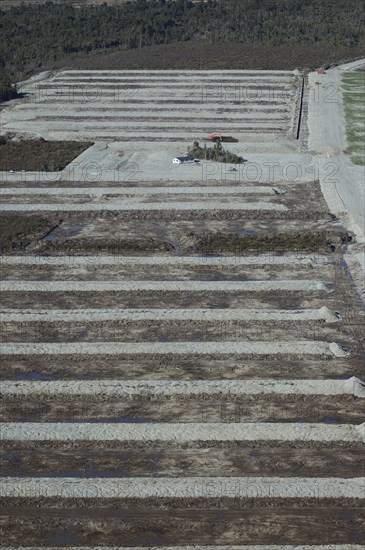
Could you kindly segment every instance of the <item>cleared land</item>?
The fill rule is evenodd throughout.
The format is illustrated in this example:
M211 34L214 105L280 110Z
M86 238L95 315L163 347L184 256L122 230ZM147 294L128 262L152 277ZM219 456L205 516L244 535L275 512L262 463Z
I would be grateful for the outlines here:
M83 71L65 71L49 75L46 81L42 81L42 75L21 86L20 90L31 99L2 112L3 131L38 133L51 139L94 139L114 141L142 142L157 141L170 142L185 141L192 145L193 141L204 140L210 134L218 129L224 134L231 135L240 141L249 140L259 141L277 135L290 135L294 132L295 120L295 104L300 91L301 79L290 72L276 71L264 76L257 73L240 71L226 72L224 78L219 71L184 72L168 71L161 73L157 71L95 71L91 73Z
M343 97L344 107L346 119L346 130L347 148L351 155L351 160L356 164L365 165L365 73L361 71L345 72L342 77Z
M2 173L0 210L4 231L0 269L2 280L1 409L2 539L8 548L97 548L188 550L284 550L360 550L363 541L364 509L363 338L364 308L344 256L355 238L328 209L318 180L327 173L317 172L306 146L307 88L301 139L295 140L302 78L286 71L165 72L70 71L37 77L22 85L26 97L2 111L3 129L57 139L91 140L96 143L61 172ZM216 130L239 138L228 148L248 160L243 165L229 166L203 161L197 165L172 165L172 158Z

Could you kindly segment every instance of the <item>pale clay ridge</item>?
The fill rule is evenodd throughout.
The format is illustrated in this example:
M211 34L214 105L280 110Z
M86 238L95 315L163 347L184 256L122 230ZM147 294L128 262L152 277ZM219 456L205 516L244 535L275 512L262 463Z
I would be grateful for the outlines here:
M41 123L44 113L49 113L53 102L66 107L67 101L71 106L71 112L78 113L77 106L82 105L85 109L85 98L87 101L87 113L91 110L93 105L108 105L113 101L122 103L123 100L136 109L140 106L150 106L153 102L160 110L165 104L165 117L169 115L170 110L178 114L177 108L180 104L184 107L192 106L195 111L200 105L201 109L200 116L184 119L182 115L177 114L176 128L186 128L185 121L190 119L194 127L212 128L209 122L214 122L214 118L220 119L228 130L231 119L229 115L227 120L219 110L223 104L217 95L213 98L211 94L204 94L197 86L182 87L173 91L161 92L158 87L144 87L134 91L108 86L100 86L93 83L87 86L87 90L82 90L68 93L67 87L61 85L59 90L53 86L46 89L46 102L36 102L32 105L45 105L45 112L41 111ZM248 89L244 100L245 108L249 105L259 106L264 104L266 108L263 113L273 117L268 119L274 123L280 119L280 112L267 111L268 99L274 106L278 105L282 110L285 106L288 114L290 107L289 103L295 98L293 91L284 86L274 85L272 89L263 89L259 98L255 97L257 93L257 88ZM104 123L116 120L120 109L115 113L112 109L108 110L108 119ZM24 107L19 109L18 114L29 117L34 113L33 109L28 110ZM240 128L239 122L242 118L242 114L235 109L239 116L232 125L232 128ZM143 121L143 114L148 112L147 117L153 116L153 111L147 109L139 114ZM255 120L249 120L253 128L260 126ZM234 100L234 91L232 88L229 92L233 102ZM243 104L243 98L236 94L237 100ZM205 105L210 99L209 107L202 107L205 98ZM183 92L185 101L181 104L181 92ZM88 122L94 125L95 119L89 118ZM16 122L21 122L23 118L18 116ZM209 119L210 114L217 115ZM158 122L163 122L163 116ZM127 119L130 124L134 121ZM40 125L37 119L38 130ZM31 117L25 120L31 121ZM66 118L64 125L68 122Z
M117 478L113 479L97 478L88 479L82 478L30 478L4 477L0 486L0 494L2 498L7 497L50 498L54 497L65 498L183 498L222 498L226 497L249 498L309 498L313 499L334 498L363 498L365 489L365 478L304 478L296 477L292 478L266 477L229 477L161 478L157 479L149 477L137 478Z
M257 107L265 104L272 98L268 95L257 101L251 99L251 104L260 115L256 118L261 122L253 121L249 114L238 117L239 123L232 123L230 119L223 121L221 117L210 117L210 111L206 113L206 118L210 119L210 124L196 124L193 117L186 117L187 123L183 124L179 121L184 115L183 111L178 119L174 120L173 111L171 116L172 122L167 118L151 119L150 123L146 122L139 122L116 115L110 120L104 120L108 113L103 117L92 118L92 115L86 115L84 119L78 118L70 126L70 120L62 120L60 112L46 118L36 117L36 113L23 111L17 112L17 122L4 121L4 126L11 127L14 131L31 133L31 127L36 124L40 133L53 132L61 132L68 135L78 135L82 130L82 137L86 138L89 133L95 136L94 140L109 140L109 136L123 136L127 142L138 136L146 143L150 137L154 141L179 141L183 136L191 141L192 135L199 140L203 140L214 122L219 123L221 131L240 133L241 138L246 134L251 137L261 136L265 139L277 137L290 129L289 111L282 111L287 103L278 101L274 104L280 107L281 112L278 116L270 118L270 112L261 112ZM140 98L138 103L142 108L151 100L158 109L162 109L167 99L174 111L177 97L167 95L163 97L150 97ZM60 96L50 94L47 105L58 104L60 100ZM103 100L112 103L114 94L106 91L103 95ZM188 97L189 105L195 106L198 102L192 97ZM78 100L83 105L83 98L81 94L74 96L74 100ZM175 133L172 128L173 121L180 127ZM219 102L211 108L218 109L221 104ZM185 153L185 147L180 153ZM65 100L63 104L66 109ZM236 152L239 147L235 147Z
M56 423L10 422L0 424L1 441L82 441L157 442L174 442L179 444L188 442L243 441L318 441L325 442L346 441L351 442L364 440L365 422L361 425L352 425L346 424L336 425L304 423L300 424L276 423L208 423L90 423Z
M102 121L107 121L113 123L131 121L139 122L141 116L141 112L137 110L131 110L115 109L112 114L104 107L88 110L82 107L78 107L74 104L68 110L67 117L63 116L63 109L54 109L50 107L47 109L42 105L39 109L33 108L24 109L23 118L21 110L18 110L17 117L26 121L33 120L37 121L42 120L62 121L64 120L76 123L83 121L87 118L94 116L93 120ZM212 112L210 117L206 115L210 120L215 122L220 125L224 119L224 123L240 121L244 126L255 121L255 120L267 123L272 123L279 122L285 124L290 116L290 111L285 105L274 112L263 109L256 109L254 113L248 110L233 110L223 119L219 112ZM177 109L165 110L162 106L155 109L155 104L150 104L149 108L146 103L144 103L145 109L149 109L148 119L156 121L156 124L169 123L173 119L177 124L182 120L188 120L193 121L202 114L198 108L194 109ZM62 107L61 103L58 107Z
M203 118L209 118L209 113L214 115L221 120L230 120L235 113L239 116L255 113L263 115L267 114L275 116L290 115L292 107L277 91L285 91L276 85L271 96L273 104L259 104L264 97L253 98L248 92L245 103L230 103L228 111L223 118L221 112L215 109L220 104L216 97L209 105L192 101L188 103L170 104L167 109L163 99L156 96L143 99L143 109L148 113L148 117L161 115L169 118L180 117L187 113L192 116L197 116L203 113ZM88 116L94 113L106 113L108 119L113 118L115 113L130 113L134 116L142 117L139 107L140 103L134 101L142 98L133 94L129 96L129 103L126 107L122 101L117 105L115 99L123 100L124 92L118 94L119 90L117 86L115 96L105 93L103 102L93 102L92 106L86 105L81 94L71 95L73 101L68 103L67 116L80 115L85 112ZM65 107L61 101L62 95L54 93L54 89L47 88L47 101L35 101L32 105L31 112L47 116L63 112ZM17 110L20 114L29 112L29 106L25 104L19 104ZM58 95L58 104L54 101ZM214 110L209 109L210 104ZM273 105L278 108L273 110ZM202 93L199 97L204 97ZM257 100L253 104L253 99ZM254 92L258 89L253 88Z
M268 186L255 186L251 187L232 185L230 186L220 186L210 187L206 186L188 187L184 186L172 187L122 187L82 188L54 187L48 188L42 187L0 188L0 196L11 196L42 195L69 196L88 195L91 197L101 197L105 195L139 195L143 196L154 195L178 195L182 194L197 195L211 194L218 195L262 194L266 195L283 194L286 192L281 189Z
M161 75L161 70L155 69L141 69L136 70L126 69L119 69L103 70L97 69L92 71L83 69L66 69L60 73L56 73L55 77L57 78L58 74L75 76L79 79L79 75L86 74L96 74L117 76L123 78L128 75L142 75L146 74ZM244 75L259 77L260 75L265 78L269 75L277 76L280 75L293 77L293 71L287 70L268 70L236 69L230 69L223 72L232 73L235 78L241 74ZM207 70L194 70L168 69L162 72L167 75L182 76L185 78L196 76L200 79L205 77L209 78L215 75L221 79L222 77L222 71L218 71L213 69ZM44 71L26 82L43 80L48 77L49 73L48 71Z
M44 256L36 255L0 256L0 264L9 265L81 265L140 265L187 266L252 265L307 265L313 267L316 265L327 265L328 261L327 257L321 255L315 256L303 254L289 255L276 255L273 253L256 256L229 255L215 256L206 256L202 255L196 256L133 256L111 255L102 255L98 256L92 255Z
M94 141L101 139L104 141L116 141L125 144L129 147L135 146L137 148L143 140L146 146L156 145L160 146L168 141L173 142L181 141L185 143L191 139L191 132L163 132L157 134L152 132L146 132L142 129L138 129L133 132L124 133L120 130L116 130L102 129L98 131L85 128L83 134L83 139L90 141ZM286 145L274 140L283 134L283 130L278 130L267 128L265 134L265 127L259 131L251 131L247 129L240 135L242 142L247 143L247 152L252 154L256 153L259 148L268 150L268 155L275 148L280 155ZM80 132L64 129L49 129L43 128L41 132L46 133L56 140L76 140L80 138ZM182 166L191 179L193 177L192 168L195 167L195 171L199 170L199 164L191 162L190 169L188 165L174 165L176 168ZM5 176L7 182L18 180L11 174ZM19 127L15 126L11 130L19 133L22 129L19 122ZM204 168L208 167L208 161L202 161ZM154 174L158 174L158 169L155 162ZM197 136L197 139L203 140L204 136L202 134Z
M226 281L196 281L192 280L170 281L69 281L1 281L0 286L1 292L131 292L135 291L142 292L171 292L175 291L182 292L259 292L280 290L287 291L320 291L331 292L330 286L324 282L313 280L292 280Z
M257 116L258 120L269 120L273 122L281 120L286 122L291 113L291 106L279 100L274 100L268 105L258 101L254 104L251 98L251 102L247 101L245 105L230 105L229 112L225 120L243 120L252 119ZM116 115L115 120L119 117L127 118L129 116L140 117L142 112L138 110L138 105L131 100L131 106L127 108L116 107L112 96L108 95L100 105L94 102L92 108L85 107L85 103L80 96L74 96L73 101L68 106L68 116L74 116L78 120L83 116L88 117L95 116L100 117L105 114L109 117ZM143 108L151 113L147 116L157 119L156 121L174 118L179 120L186 116L189 120L202 115L201 103L194 103L174 105L170 104L168 110L163 103L155 102L148 102L147 98L143 103ZM55 119L61 116L64 111L65 107L58 96L59 103L55 102L56 96L52 94L48 98L47 104L41 103L36 103L29 105L18 106L17 116L24 114L27 119L39 115L40 117L51 116ZM203 116L218 122L222 121L222 114L214 110L219 108L220 102L212 100L211 104L212 110L209 114L206 110ZM273 104L275 109L273 113Z
M191 546L148 546L148 550L363 550L363 545L349 544L342 544L340 545L284 545L229 545L224 546L220 545L208 546L197 545ZM132 547L120 546L116 547L94 546L93 547L87 546L67 546L67 550L146 550L147 547L139 547L141 546ZM33 547L8 547L0 546L0 550L66 550L65 547L37 547L37 549Z
M278 322L291 321L297 322L314 321L324 321L329 324L339 322L340 314L331 311L325 306L319 309L297 310L245 309L235 309L231 308L221 309L148 309L83 309L55 310L57 309L41 310L0 310L0 322L109 322L122 320L127 321L184 321L188 320L212 322L217 321L274 321Z
M93 70L89 75L84 73L88 71L81 71L73 73L69 70L65 70L55 75L53 79L48 79L48 82L55 84L64 81L70 85L72 82L76 84L87 83L91 80L107 80L111 83L119 82L120 84L139 83L145 83L150 82L152 74L152 80L161 82L163 84L167 81L166 86L172 86L170 80L174 80L174 84L180 81L184 84L195 81L199 84L203 82L217 85L222 83L222 74L216 71L209 74L205 74L200 71L182 71L174 73L170 70L163 71L163 73L156 71L145 71L141 70L135 71L107 71ZM243 72L239 70L235 73L234 70L227 71L233 75L228 74L224 71L224 80L230 81L234 84L239 83L253 83L253 79L261 80L265 83L279 82L284 84L292 82L293 77L293 73L286 71L276 71L278 72L264 71L268 74L252 71Z
M46 86L38 88L39 96L43 99L41 94L44 93L44 99L48 98L50 94L55 93L61 96L67 93L69 97L80 94L84 94L91 100L98 100L106 90L116 94L120 99L132 97L138 98L142 95L154 95L173 94L180 98L182 97L181 92L187 92L194 91L198 101L200 96L208 96L216 100L220 97L252 97L259 99L267 94L279 98L286 98L294 96L297 90L296 84L291 77L276 77L267 78L258 76L256 81L246 76L224 76L224 83L218 75L205 80L189 75L185 78L168 76L164 78L157 75L140 77L136 76L116 77L110 76L106 77L94 75L90 77L80 76L76 79L65 75L61 75L53 80L49 80Z
M351 544L343 544L337 545L331 544L329 545L245 545L211 545L207 546L203 545L185 546L148 546L148 550L364 550L363 545ZM96 546L67 546L67 550L147 550L147 547L142 547L138 546L132 547L120 546L116 547ZM33 547L10 547L0 546L0 550L66 550L65 547L37 547L37 549Z
M122 126L122 131L126 137L145 131L155 136L179 135L171 132L171 122L167 119L135 121L131 119L122 119L115 114L112 121L106 119L106 117L80 118L74 121L73 129L77 125L87 131L95 131L97 139L103 131L109 131L111 122L117 126ZM247 117L243 121L241 116L241 121L227 119L218 121L221 131L251 132L257 134L259 130L263 132L279 133L288 127L289 123L288 117L265 117L259 118L253 122ZM23 124L24 126L37 123L38 129L46 131L49 126L59 131L67 131L70 126L70 121L57 114L49 119L28 115L24 113L18 113L17 122L14 126ZM207 123L202 122L196 123L193 118L186 117L184 123L179 120L173 121L177 123L182 131L199 133L203 133L207 131ZM106 89L106 96L112 97L112 94ZM165 99L171 99L170 93ZM55 94L54 99L58 98ZM271 95L267 95L268 99Z
M94 102L92 107L85 106L85 101L82 101L82 97L75 96L73 101L68 106L68 113L87 116L97 115L101 113L107 113L108 117L116 113L131 116L141 116L141 112L138 109L138 104L134 103L131 97L131 106L127 107L123 107L122 105L116 106L115 98L108 101L107 97L103 102L98 104ZM270 117L275 114L279 117L286 116L290 116L291 110L291 106L286 103L280 103L279 99L272 102L275 106L275 113L273 113L273 108L272 104L264 105L259 103L239 104L230 104L227 119L231 119L236 113L238 120L246 116L253 116L257 114L263 117ZM198 116L202 113L202 103L179 104L174 106L171 103L168 108L164 104L159 105L153 102L146 100L143 104L143 108L149 112L148 116L175 117L182 118L186 113L189 117ZM30 104L19 104L17 108L19 112L24 111L27 113L45 115L56 115L64 113L64 106L61 102L57 103L52 101L47 103L37 102ZM222 113L211 111L212 118L222 119ZM214 108L219 106L219 100L214 101L213 98L210 104ZM48 99L56 97L52 94Z
M0 204L0 211L6 212L51 211L131 211L203 211L209 210L214 211L218 210L223 211L287 211L288 209L285 205L272 203L238 203L240 202L226 203L209 201L203 202L173 202L151 203L118 203L112 200L111 202L97 203L90 202L77 204L70 203L54 204L41 203L29 204Z
M68 85L61 83L59 85L53 84L47 88L39 91L49 105L49 100L56 99L64 104L68 102L72 104L74 100L84 100L83 104L85 105L85 100L91 105L102 101L106 98L112 98L116 100L142 103L147 103L155 100L157 104L162 105L164 100L173 100L177 103L181 98L181 94L184 93L184 99L192 102L196 105L200 103L202 113L208 114L211 106L213 113L219 104L219 95L213 96L209 90L204 90L195 84L181 85L164 90L157 84L124 88L106 83L86 83L80 90L70 90ZM245 91L245 101L250 100L256 103L268 99L282 105L294 100L296 90L281 83L274 83L271 88L263 87L259 97L257 97L258 87L247 87ZM232 86L228 91L231 101L243 101L243 96ZM193 121L197 126L204 125L209 127L209 121L203 121L204 117L198 117ZM212 104L207 107L202 105L205 99L209 100L214 97ZM176 127L185 126L180 122ZM109 115L113 118L113 110ZM238 123L232 127L239 127ZM223 120L224 115L220 115Z
M142 343L136 342L130 343L100 342L96 343L90 342L64 343L0 343L0 354L7 355L82 355L90 356L95 355L215 355L304 355L346 357L350 353L336 343L331 343L307 340L290 342L252 341L245 342L241 341L211 342L148 342Z
M133 547L119 546L108 547L104 546L67 546L67 550L364 550L363 545L351 544L344 544L336 545L332 544L328 545L247 545L237 545L214 545L174 546L151 546L145 547L137 546ZM65 547L37 547L37 549L33 547L10 547L0 546L0 550L66 550Z
M347 380L259 380L209 380L187 381L174 381L168 380L150 381L130 380L126 381L114 380L80 381L22 381L18 382L8 381L2 381L0 395L5 396L13 395L22 396L32 396L36 394L57 395L88 395L119 396L125 398L137 396L161 396L165 397L178 396L200 396L206 394L210 396L224 395L233 396L266 394L275 395L306 395L310 396L329 395L352 395L365 398L365 385L359 378L353 377Z
M179 119L185 115L190 119L201 116L215 120L224 120L231 121L236 114L236 120L246 120L249 116L252 120L257 114L259 120L268 120L274 122L280 120L286 121L291 113L291 106L274 95L270 104L263 103L266 97L258 98L254 103L254 98L248 98L244 104L230 105L228 115L223 119L219 111L203 108L200 104L193 101L187 104L170 105L166 112L166 104L161 97L150 101L148 97L143 100L143 109L150 112L149 117L156 117L156 123L160 116L162 121L175 118ZM116 102L112 94L105 94L102 103L94 103L92 108L86 107L82 95L74 95L73 100L68 109L68 116L76 116L78 120L84 113L86 118L94 115L99 116L104 113L114 122L114 113L117 121L119 117L126 117L130 114L135 117L140 117L139 104L134 102L131 97L131 106L126 108L122 106L115 107ZM22 107L18 106L18 121L21 117L50 116L54 119L66 108L58 95L51 92L47 98L47 103L34 103L30 114L27 106ZM219 108L219 102L212 101L211 106L215 109ZM273 107L277 108L273 114Z

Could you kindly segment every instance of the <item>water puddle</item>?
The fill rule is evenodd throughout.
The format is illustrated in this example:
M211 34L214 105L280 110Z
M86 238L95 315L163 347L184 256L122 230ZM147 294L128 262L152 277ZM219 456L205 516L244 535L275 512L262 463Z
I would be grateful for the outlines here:
M248 229L240 228L236 229L235 228L234 234L240 237L242 236L255 235L256 233L256 231Z
M340 519L349 520L353 520L355 517L355 515L353 511L349 510L342 510L338 512L338 516Z
M57 237L54 235L50 234L48 235L41 240L49 242L53 242L57 241Z
M328 416L321 420L321 422L324 422L326 424L335 424L339 423L339 419L333 416Z
M46 540L46 545L81 545L81 540L77 535L71 531L65 531L59 532L49 536Z
M54 381L58 379L58 377L53 376L40 373L39 371L33 371L29 373L19 374L17 374L15 378L16 381Z
M301 367L301 363L297 361L290 361L292 362L288 362L288 366L294 368L299 368Z
M176 242L170 241L164 241L164 243L163 243L167 249L167 251L171 252L175 255L180 255L182 254L182 250L180 244L179 246Z
M65 238L69 238L77 235L82 231L86 224L78 222L73 222L68 225L68 226L64 228L63 233L63 237Z
M126 416L114 417L85 418L84 419L80 413L80 416L75 415L72 419L68 418L58 418L57 422L61 423L65 422L70 423L77 423L81 422L87 424L101 424L106 423L110 424L127 423L135 424L144 423L151 423L150 418L127 415Z
M20 466L21 464L21 460L17 453L12 452L8 451L10 452L5 452L2 456L2 458L3 460L8 462L13 466Z
M130 547L135 546L144 546L149 547L156 546L167 546L168 542L164 536L151 533L146 533L148 534L143 534L137 537L133 538L129 544Z
M260 452L256 450L252 450L254 451L250 451L249 454L250 456L255 457L256 457L260 456Z
M52 227L44 236L40 238L40 241L53 242L57 241L57 236L53 233L55 232L60 228L60 224L56 224L58 225Z
M213 272L199 274L199 275L197 279L200 281L223 281L227 280L227 277L222 273L213 271Z

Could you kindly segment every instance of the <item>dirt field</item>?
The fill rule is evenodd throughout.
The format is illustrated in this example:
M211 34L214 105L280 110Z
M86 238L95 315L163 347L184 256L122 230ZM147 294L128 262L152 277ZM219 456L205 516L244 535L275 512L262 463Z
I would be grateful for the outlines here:
M60 172L2 172L0 186L3 237L1 262L1 398L2 545L7 549L95 548L187 550L267 549L360 550L364 531L364 431L363 416L364 302L348 262L359 237L331 211L322 194L323 182L334 183L337 174L308 149L308 139L324 148L319 131L316 143L307 124L310 88L305 81L302 129L297 140L302 76L284 71L167 72L69 71L39 75L21 86L25 97L2 110L2 130L51 139L93 140L94 144ZM218 130L238 138L228 148L246 159L244 165L228 166L207 161L178 165L171 162L196 140L203 144L206 135Z
M89 5L95 5L104 3L109 4L121 4L129 0L56 0L56 3L60 3L73 6L78 7ZM18 7L23 4L40 5L44 4L49 0L0 0L0 9L6 10L14 7Z
M166 142L187 141L190 146L194 140L204 141L216 128L242 142L246 138L250 141L260 141L290 136L295 132L297 104L302 77L284 71L272 72L265 77L256 72L227 72L224 79L219 71L206 71L178 73L171 71L162 74L157 71L97 71L90 73L83 71L64 71L60 73L43 73L18 88L29 100L13 103L14 107L2 111L2 131L36 134L53 139L90 139L114 141L142 142L158 141L163 143L156 146L156 153L166 151ZM123 151L119 151L119 160L122 165ZM139 153L136 145L134 153Z

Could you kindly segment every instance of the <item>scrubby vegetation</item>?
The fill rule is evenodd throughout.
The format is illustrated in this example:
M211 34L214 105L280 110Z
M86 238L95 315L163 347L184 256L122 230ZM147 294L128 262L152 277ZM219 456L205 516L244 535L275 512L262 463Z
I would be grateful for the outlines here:
M305 231L299 232L295 231L287 232L273 232L266 234L257 234L241 236L227 233L215 233L202 238L197 247L197 251L203 254L231 254L240 255L249 252L263 253L266 252L277 252L281 253L296 252L325 252L334 251L350 240L349 235L341 232L329 231Z
M11 79L7 70L1 69L1 61L0 63L0 102L7 101L13 99L17 97L17 91L16 86L11 83Z
M117 5L101 5L76 8L66 4L48 2L42 5L24 5L0 12L0 49L2 53L3 69L11 70L11 78L16 81L28 71L32 71L58 59L78 53L100 52L116 49L135 49L147 46L197 40L215 43L238 42L269 46L282 45L297 47L318 44L332 49L365 47L365 13L363 0L293 0L289 1L275 0L210 0L206 2L194 2L190 0L137 0Z
M237 164L240 164L246 161L242 157L230 152L225 150L220 142L215 142L213 147L207 147L205 144L202 148L196 140L190 150L189 148L188 154L198 159L205 160L212 160L217 162Z
M11 170L18 171L22 170L31 171L60 171L92 144L89 142L64 141L47 141L41 138L34 140L14 140L9 136L0 136L0 171L7 171Z

